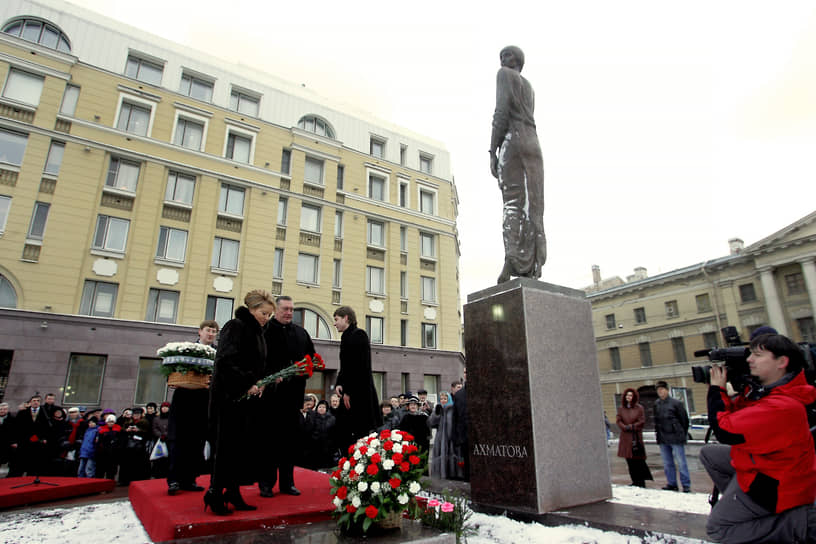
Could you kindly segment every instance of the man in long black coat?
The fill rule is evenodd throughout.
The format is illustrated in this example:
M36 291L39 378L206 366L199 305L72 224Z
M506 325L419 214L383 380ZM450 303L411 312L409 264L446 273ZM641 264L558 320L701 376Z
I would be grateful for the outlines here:
M293 377L267 388L260 397L260 407L255 414L257 428L261 430L262 454L258 464L258 480L261 497L272 497L274 484L279 480L281 493L299 496L300 492L295 486L293 479L295 443L299 434L300 411L303 406L306 382L306 377ZM265 328L267 352L265 375L270 375L283 369L302 359L306 354L314 356L315 350L311 337L303 327L293 323L294 305L291 297L280 296L276 298L276 312Z
M351 307L343 306L334 311L334 325L338 331L342 333L339 358L340 364L335 390L342 398L338 415L338 438L342 454L358 439L375 430L382 425L382 416L373 379L369 338L365 331L357 327L356 315Z
M52 427L51 422L44 409L41 408L41 395L33 395L29 401L29 407L19 411L14 420L14 434L15 438L11 445L16 461L10 469L8 476L22 476L24 471L31 476L37 476L43 474L47 459L47 449L52 439Z

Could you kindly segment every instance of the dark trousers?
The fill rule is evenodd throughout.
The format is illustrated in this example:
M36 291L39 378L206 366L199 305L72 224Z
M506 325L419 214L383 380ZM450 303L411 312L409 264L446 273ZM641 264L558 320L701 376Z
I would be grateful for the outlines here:
M196 390L184 389L175 389L168 417L168 433L166 443L168 447L168 457L167 476L168 484L174 482L184 486L193 485L197 477L204 471L204 450L207 434L207 415L209 400L209 390L205 389Z

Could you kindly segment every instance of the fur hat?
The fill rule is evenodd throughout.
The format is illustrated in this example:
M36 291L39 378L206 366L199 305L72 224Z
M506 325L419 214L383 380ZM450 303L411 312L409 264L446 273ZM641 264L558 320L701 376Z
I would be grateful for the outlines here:
M116 416L113 414L108 414L105 419L106 423L112 422L115 423L116 421Z

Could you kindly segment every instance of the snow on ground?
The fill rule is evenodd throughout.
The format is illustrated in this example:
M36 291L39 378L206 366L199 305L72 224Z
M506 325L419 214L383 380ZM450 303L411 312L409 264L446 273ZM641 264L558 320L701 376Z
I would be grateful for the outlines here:
M127 500L65 508L45 508L41 510L16 511L0 514L0 544L93 544L101 542L119 544L142 544L151 542ZM516 544L520 542L532 542L592 544L700 544L704 541L689 538L652 536L644 538L603 531L578 525L551 527L514 521L502 516L492 516L474 513L469 522L478 528L477 534L468 538L469 544ZM707 515L709 511L706 494L696 493L688 494L623 486L613 486L613 502Z

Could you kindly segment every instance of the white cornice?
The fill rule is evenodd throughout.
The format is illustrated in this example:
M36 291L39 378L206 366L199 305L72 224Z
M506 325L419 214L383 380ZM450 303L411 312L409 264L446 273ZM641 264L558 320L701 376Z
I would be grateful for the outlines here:
M298 144L293 143L290 147L290 149L300 151L312 157L319 158L330 161L340 163L340 156L333 155L320 151Z
M70 81L71 77L69 73L50 68L9 54L0 52L0 61L4 61L11 65L11 66L19 68L25 71L35 73L40 75L53 77L67 81ZM0 32L0 36L4 36L4 34Z
M78 62L78 57L71 54L62 52L16 37L4 33L0 33L0 43L6 43L10 45L30 50L37 55L73 65Z

